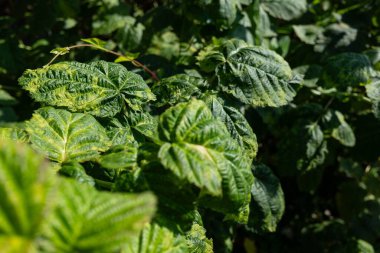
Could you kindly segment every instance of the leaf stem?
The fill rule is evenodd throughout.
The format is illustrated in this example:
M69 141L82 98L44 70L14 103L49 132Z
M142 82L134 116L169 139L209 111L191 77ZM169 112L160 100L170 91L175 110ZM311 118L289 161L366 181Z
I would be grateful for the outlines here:
M72 49L86 47L91 47L108 53L119 57L126 57L121 53L120 53L110 50L94 45L90 44L86 44L82 43L83 44L79 44L71 46L66 47L66 48L68 51ZM158 81L159 81L159 79L155 72L149 69L147 66L140 62L134 59L135 60L131 60L131 63L135 66L141 68L150 75L153 80ZM44 66L48 66L54 62L61 54L56 54L47 65Z

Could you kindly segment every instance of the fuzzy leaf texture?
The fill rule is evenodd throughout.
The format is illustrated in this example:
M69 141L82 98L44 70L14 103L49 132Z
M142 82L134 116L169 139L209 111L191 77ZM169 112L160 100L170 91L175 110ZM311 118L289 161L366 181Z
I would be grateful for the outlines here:
M181 103L169 109L161 115L158 129L160 140L164 142L160 149L158 156L165 168L169 169L179 177L184 179L210 194L217 197L214 201L210 201L211 208L215 208L225 213L232 212L239 212L240 209L247 207L249 200L249 190L254 178L249 168L248 158L244 154L235 140L231 138L225 126L218 120L213 117L212 113L204 102L196 100L187 103ZM223 207L218 208L221 203Z
M19 80L20 85L29 92L34 100L54 106L64 107L76 112L86 112L99 117L108 117L113 116L121 111L126 106L134 110L141 110L141 106L148 101L155 100L155 96L140 76L127 70L126 68L119 64L102 61L96 61L88 64L76 62L62 62L34 70L27 70Z
M76 161L80 162L90 160L96 158L100 152L106 151L110 143L105 130L91 115L79 113L71 113L62 109L55 109L51 107L45 107L36 111L31 119L26 123L26 130L30 137L30 141L35 149L46 155L50 159L57 162Z
M220 89L229 94L230 94L243 103L251 105L255 107L263 107L267 106L276 107L288 104L296 94L291 82L298 82L293 75L289 65L280 55L270 50L261 47L253 46L248 46L244 41L238 40L229 40L218 47L201 52L198 58L200 67L206 71L215 71L215 75L217 76Z

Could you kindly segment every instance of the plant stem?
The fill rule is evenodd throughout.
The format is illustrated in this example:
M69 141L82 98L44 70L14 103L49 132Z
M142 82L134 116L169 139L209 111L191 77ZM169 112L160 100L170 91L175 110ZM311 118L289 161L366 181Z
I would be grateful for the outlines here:
M90 44L85 44L81 43L83 44L79 44L75 45L66 47L67 50L76 49L74 48L90 47L103 51L116 56L119 57L126 57L121 53L120 53L110 50L94 45ZM159 79L154 71L150 70L147 66L140 62L134 59L135 60L131 60L131 63L135 66L141 68L150 75L153 80L158 81L159 81ZM56 54L46 66L47 66L53 63L61 54Z

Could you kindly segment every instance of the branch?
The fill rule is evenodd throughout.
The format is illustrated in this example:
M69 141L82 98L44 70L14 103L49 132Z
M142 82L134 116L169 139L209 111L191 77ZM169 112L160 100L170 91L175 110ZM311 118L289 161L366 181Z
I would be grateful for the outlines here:
M66 47L64 48L68 50L66 51L70 51L72 49L85 47L89 47L97 49L108 53L119 57L124 57L126 56L122 54L102 47L90 44L79 44L75 45ZM158 81L159 81L159 79L155 72L148 68L147 66L140 62L134 59L135 60L131 60L131 63L135 66L141 68L150 75L153 80ZM59 56L64 55L62 54L56 54L50 61L49 63L44 66L47 66L53 63Z

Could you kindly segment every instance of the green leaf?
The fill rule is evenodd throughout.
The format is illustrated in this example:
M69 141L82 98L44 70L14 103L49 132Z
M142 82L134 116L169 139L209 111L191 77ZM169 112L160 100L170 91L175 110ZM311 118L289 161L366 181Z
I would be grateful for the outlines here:
M45 107L36 111L31 119L26 124L26 130L30 137L30 141L33 147L45 155L50 159L60 163L70 161L87 161L96 158L100 152L106 151L109 146L109 140L104 129L91 115L78 113L71 113L65 110L59 109L55 109L51 107Z
M118 145L111 148L105 153L100 156L98 160L99 164L103 167L109 169L133 168L137 167L137 159L138 147L136 142L124 145Z
M285 205L284 194L278 179L267 166L261 164L253 167L253 172L255 180L251 190L252 196L251 207L251 211L247 228L252 231L260 233L267 232L275 232L278 224L285 210Z
M206 230L201 226L197 224L193 224L191 230L187 233L186 237L187 241L187 244L189 248L189 252L194 253L213 253L213 243L212 239L208 239L206 236Z
M41 245L43 252L65 253L78 252L109 253L118 252L134 238L136 238L145 225L150 219L154 213L155 209L155 199L153 195L149 193L135 194L124 194L104 192L100 192L87 185L77 183L70 180L62 180L59 186L59 195L57 199L57 206L46 227Z
M17 100L14 98L7 92L1 89L1 84L0 86L0 105L3 106L11 106L17 104Z
M207 81L201 78L191 76L184 74L178 74L161 80L152 87L152 91L158 99L156 103L157 106L172 105L176 104L179 102L185 102L189 101L193 97L198 97L201 93L201 88L207 87Z
M324 29L321 27L314 25L294 25L293 28L295 33L300 40L305 43L310 45L314 45L318 42L317 41L323 34Z
M130 126L134 133L135 138L137 139L138 135L137 137L136 131L139 135L141 135L149 139L150 139L154 140L158 138L157 133L157 126L158 122L157 118L153 116L146 112L137 112L129 111L126 115L128 121Z
M70 49L67 47L63 47L65 48L56 48L50 51L50 53L57 55L64 55L68 53L69 53Z
M239 145L243 147L247 151L247 155L252 159L255 157L258 149L258 146L256 136L253 131L248 122L244 116L240 111L235 108L231 106L225 105L223 99L214 95L210 95L202 98L210 109L214 117L216 118L225 124L232 138L238 141Z
M129 125L127 124L122 124L118 119L114 118L112 119L111 119L107 127L107 134L112 143L111 146L122 145L130 144L135 142L135 139L132 133L132 131Z
M228 134L224 126L214 119L211 113L204 103L195 100L187 104L183 103L170 108L161 115L159 125L159 132L160 138L165 144L161 147L158 155L162 164L180 178L185 178L190 182L214 195L222 195L221 181L221 177L218 171L217 159L218 153L223 151L224 147L216 148L215 143Z
M140 238L136 239L132 242L124 249L123 253L181 253L185 253L189 252L187 248L186 241L182 236L178 235L174 235L171 231L166 228L153 223L146 225L140 236Z
M377 80L365 86L366 90L366 94L370 99L372 103L372 110L376 118L380 118L380 80Z
M96 48L102 50L106 50L105 45L106 47L107 42L97 38L85 38L80 40L82 41L92 45Z
M92 186L96 185L94 180L91 176L87 175L84 168L80 163L75 162L71 162L69 163L64 163L59 170L59 174L67 176L70 177L76 180L77 182L90 185Z
M285 105L291 101L295 95L295 91L291 85L293 77L292 72L287 62L280 56L274 52L261 47L249 46L244 42L239 40L231 40L226 42L214 50L201 54L199 58L201 67L206 66L206 69L210 70L212 66L215 66L215 72L221 89L225 92L230 94L243 103L258 107L270 106L275 107Z
M344 90L351 86L354 87L365 84L367 84L371 81L371 77L375 74L370 61L366 55L355 53L343 53L329 58L327 64L324 69L323 78L325 80L327 87L335 87Z
M142 23L137 22L135 18L131 17L127 17L126 21L126 25L120 29L117 33L116 37L118 42L120 46L123 51L128 50L128 51L133 50L140 47L143 38L145 27Z
M2 140L0 143L0 196L1 200L0 211L0 244L4 253L3 246L10 247L9 252L26 252L28 253L37 252L35 243L43 228L43 224L52 206L54 199L52 192L56 181L49 165L41 156L36 155L34 151L25 145L11 141ZM20 251L11 251L17 249L18 246Z
M249 163L235 140L231 138L226 128L221 122L214 118L211 112L203 101L193 100L188 103L181 103L169 109L161 115L159 123L159 137L164 143L161 147L158 155L163 165L179 177L185 179L211 195L223 197L221 198L215 198L205 202L205 204L220 211L227 213L240 213L241 209L246 208L249 201L249 192L253 179L252 174L249 169Z
M121 65L114 63L110 63L103 61L96 61L89 64L74 62L63 62L51 65L44 68L33 70L27 70L19 80L19 82L24 89L28 90L35 101L46 103L53 106L65 107L72 111L87 112L93 115L101 117L108 117L113 116L121 111L126 105L135 110L141 110L141 106L148 101L155 100L155 96L140 76L129 71Z
M122 56L120 56L113 62L117 63L124 62L129 62L135 60L139 55L139 53L124 53L124 55Z
M21 142L25 142L29 141L29 136L25 130L24 128L24 124L21 125L21 126L17 124L18 125L11 125L11 127L8 127L0 128L0 140L11 140Z
M351 147L355 146L356 140L354 133L350 126L345 120L344 115L338 111L334 111L334 116L336 119L337 124L338 122L338 126L332 130L332 137L339 141L342 145L346 146Z
M260 0L262 8L263 8L273 17L285 20L291 20L299 17L304 13L307 11L307 1L305 0L280 0L282 1L274 0Z

